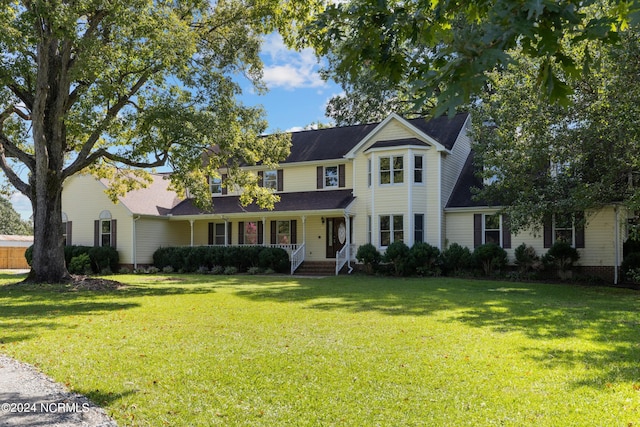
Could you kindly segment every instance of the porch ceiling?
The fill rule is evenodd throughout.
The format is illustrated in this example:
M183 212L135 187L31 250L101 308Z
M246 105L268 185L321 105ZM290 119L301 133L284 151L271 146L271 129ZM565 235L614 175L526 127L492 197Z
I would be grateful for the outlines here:
M268 213L309 211L332 211L346 209L355 199L350 188L343 190L314 191L304 192L278 193L280 197L280 201L276 203L273 210L260 209L257 205L253 204L243 207L239 201L239 196L225 196L213 198L213 202L212 211L208 212L201 209L195 206L189 198L172 209L171 214L174 216L183 216L217 214Z

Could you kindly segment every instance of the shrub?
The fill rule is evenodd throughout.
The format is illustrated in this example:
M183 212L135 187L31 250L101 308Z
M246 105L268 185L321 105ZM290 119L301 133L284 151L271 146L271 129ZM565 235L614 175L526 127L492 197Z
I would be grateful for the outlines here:
M524 243L523 243L515 249L515 263L518 267L521 273L525 273L531 270L538 270L542 268L542 264L539 257L537 255L535 250L532 246L528 246Z
M633 253L640 252L640 240L632 239L634 238L630 238L624 242L623 245L623 257L625 257L630 254Z
M232 266L228 266L224 268L224 270L223 274L228 275L233 275L238 273L238 269L236 267Z
M441 253L438 248L427 243L415 243L410 250L410 260L412 269L419 275L424 276L438 276L441 272L440 263L441 265Z
M92 267L94 272L101 272L104 270L108 269L113 272L118 270L119 256L115 248L108 246L103 246L99 247L90 247L86 249L91 260ZM81 249L84 251L86 246Z
M476 265L481 268L486 276L490 276L493 275L494 271L503 269L507 265L508 259L507 254L505 250L496 244L483 244L476 248L473 253L473 259Z
M92 271L91 266L91 261L89 255L84 253L72 258L69 264L68 269L71 274L91 274Z
M283 248L265 248L258 254L258 267L265 269L270 269L279 273L288 273L291 266L288 253Z
M358 262L363 263L368 274L372 274L375 270L379 264L382 258L380 253L373 244L369 244L361 245L358 249L356 254L356 258Z
M258 267L250 267L247 271L248 274L251 275L257 275L262 273L263 272L262 268Z
M640 284L640 268L633 268L628 270L625 274L625 279L630 281L635 284Z
M633 252L635 253L630 253L625 256L622 262L621 267L621 271L624 277L628 280L634 281L631 276L631 271L640 269L640 252Z
M451 275L458 275L462 272L471 269L472 265L472 254L469 248L463 247L457 243L453 243L446 249L442 253L442 264L446 274Z
M174 272L174 271L173 267L169 266L166 266L162 268L162 272L166 274L170 274Z
M33 245L30 245L25 251L25 256L24 254L27 263L30 267L32 265L33 253Z
M400 241L395 241L388 246L384 256L384 260L393 264L394 268L395 275L398 276L405 274L408 272L410 266L409 257L409 248L404 242Z
M219 265L215 265L211 270L211 273L215 275L219 275L224 273L225 268L223 266Z
M544 264L555 266L561 274L570 270L575 262L579 260L580 256L577 250L568 243L566 242L556 241L547 252L543 258Z

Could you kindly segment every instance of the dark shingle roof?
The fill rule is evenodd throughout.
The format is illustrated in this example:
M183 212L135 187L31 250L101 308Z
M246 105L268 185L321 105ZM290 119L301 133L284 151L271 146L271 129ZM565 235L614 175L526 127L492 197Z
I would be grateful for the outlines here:
M231 196L217 197L213 199L213 212L208 212L204 211L194 205L191 199L185 200L177 206L171 212L173 216L187 215L196 215L209 213L218 214L231 214L249 212L253 213L268 212L308 211L316 211L345 209L355 198L352 194L352 190L346 189L344 190L316 191L284 193L279 193L280 201L276 203L273 211L261 209L255 204L251 204L245 207L241 206L238 196Z
M476 188L480 189L484 186L482 180L477 176L474 164L474 154L472 150L469 155L458 178L457 182L448 201L447 208L475 207L488 206L486 202L479 200L475 200L473 196L472 188Z
M380 123L369 124L295 132L291 134L291 152L289 156L283 163L314 161L336 159L340 159L345 155L367 136ZM448 149L452 148L468 116L468 113L460 113L452 118L444 116L429 120L422 118L406 120L411 124L434 139Z

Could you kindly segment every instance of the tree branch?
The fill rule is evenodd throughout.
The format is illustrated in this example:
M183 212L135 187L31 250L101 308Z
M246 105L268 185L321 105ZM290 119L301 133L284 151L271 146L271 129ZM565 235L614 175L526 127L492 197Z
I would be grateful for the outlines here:
M0 144L0 169L4 172L8 179L11 184L19 191L31 200L31 187L20 178L9 164L5 155L5 152L3 144ZM4 138L0 135L0 141L4 143Z

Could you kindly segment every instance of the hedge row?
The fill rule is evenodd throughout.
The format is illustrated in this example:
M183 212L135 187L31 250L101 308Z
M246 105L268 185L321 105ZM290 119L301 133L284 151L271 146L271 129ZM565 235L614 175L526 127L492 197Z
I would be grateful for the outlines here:
M107 274L118 271L119 257L117 250L112 247L106 246L98 247L71 245L64 247L64 253L66 266L70 273L75 274L83 274L96 273ZM25 252L25 257L29 265L32 265L33 251L33 244Z
M188 273L200 271L204 269L211 270L215 267L234 267L240 272L246 272L253 267L272 270L279 273L288 273L290 269L290 263L288 254L284 249L259 246L199 246L195 247L163 247L156 250L153 255L154 266L161 270L166 267L170 267L177 271Z

